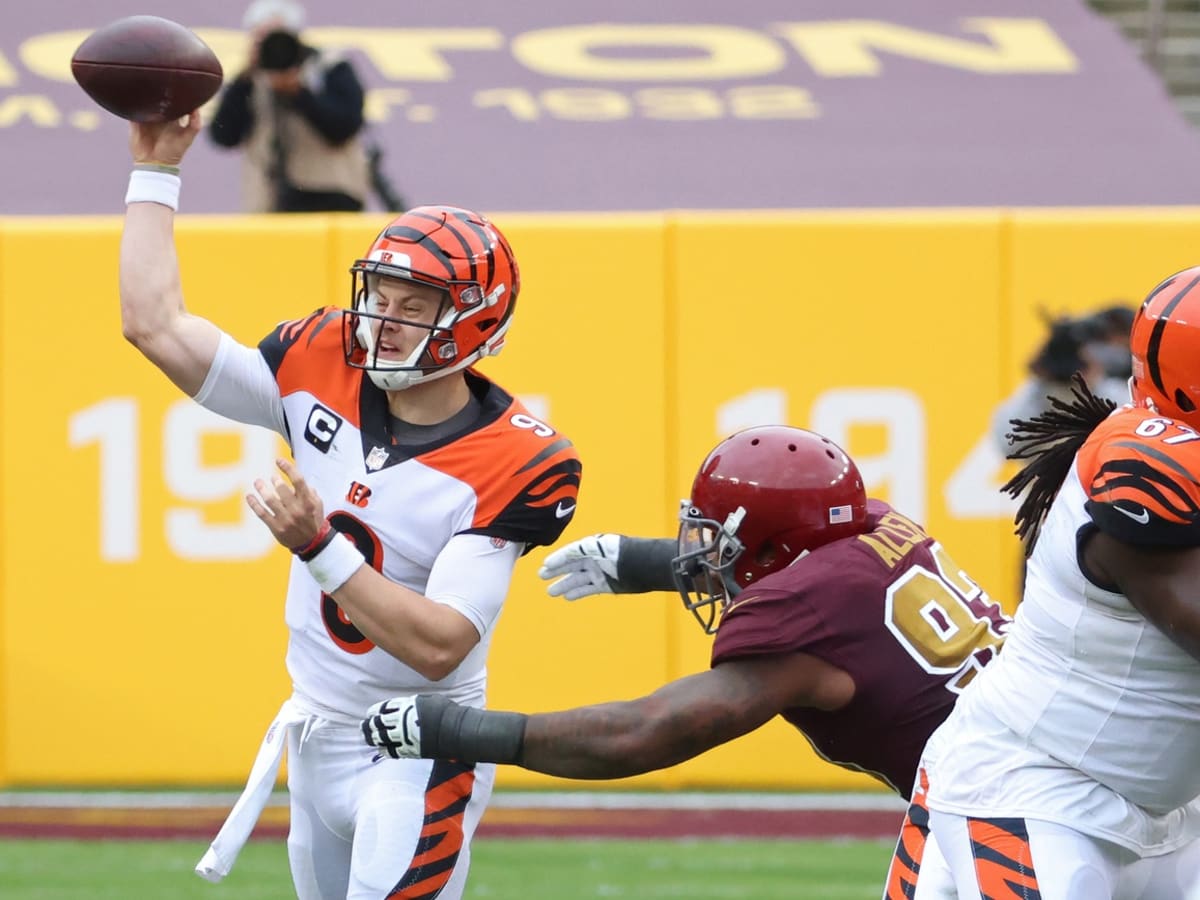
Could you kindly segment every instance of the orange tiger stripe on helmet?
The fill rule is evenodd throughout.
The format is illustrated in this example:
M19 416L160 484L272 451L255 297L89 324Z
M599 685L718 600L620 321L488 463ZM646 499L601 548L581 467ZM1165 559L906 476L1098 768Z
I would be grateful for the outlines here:
M1181 420L1195 427L1200 427L1200 267L1193 267L1170 276L1152 290L1138 311L1131 329L1130 348L1133 360L1132 396L1137 405L1150 408L1165 416Z
M360 391L361 375L358 370L346 366L330 365L330 361L338 359L342 353L342 310L337 307L326 307L302 319L284 323L277 328L275 334L283 346L282 353L275 375L282 397L301 391L312 391L314 385L320 385L321 402L356 428L362 427L358 400ZM288 352L296 343L327 348L328 353Z
M436 761L433 765L425 795L425 816L422 831L412 860L405 874L387 895L388 900L434 900L449 881L464 844L464 814L472 794L475 777L473 766L453 761Z
M977 819L968 817L967 824L975 866L977 883L983 900L1006 900L1011 897L1020 900L1035 900L1041 895L1033 863L1029 839L1024 820L1017 818Z

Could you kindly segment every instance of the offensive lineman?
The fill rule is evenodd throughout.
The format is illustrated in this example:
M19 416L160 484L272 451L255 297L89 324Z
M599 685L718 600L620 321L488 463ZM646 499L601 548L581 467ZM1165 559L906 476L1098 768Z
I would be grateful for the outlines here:
M398 697L374 707L362 727L367 742L395 756L496 761L568 778L613 779L674 765L753 730L781 714L830 762L868 772L913 801L902 840L910 865L893 873L897 889L919 889L916 898L953 897L948 874L926 832L922 792L913 782L922 749L961 691L998 652L1009 620L923 529L881 501L867 499L857 467L840 448L819 434L792 427L766 426L742 431L719 444L702 463L682 512L678 542L599 535L573 543L548 557L541 576L561 579L549 591L572 599L592 593L667 589L673 581L707 633L715 633L711 670L681 678L640 699L536 715L469 710L436 696Z
M1032 547L1026 590L1001 658L981 676L930 740L922 761L933 832L954 873L960 900L1031 896L1047 900L1178 900L1200 894L1200 812L1194 802L1200 791L1200 416L1200 267L1166 278L1143 302L1131 330L1133 405L1119 408L1092 396L1080 379L1073 404L1060 403L1048 414L1018 425L1019 457L1032 460L1011 486L1014 493L1031 488L1018 514L1019 531Z
M491 792L495 767L458 762L384 759L363 746L359 726L363 709L397 692L430 692L470 707L483 705L489 642L518 557L530 546L555 542L574 511L581 468L573 446L496 385L467 367L501 349L517 297L520 277L511 249L496 227L477 213L450 207L418 207L391 221L352 269L352 308L327 307L279 326L253 350L184 308L172 231L179 190L178 165L201 126L198 112L183 122L131 125L134 162L119 257L123 334L182 390L207 408L233 419L270 428L288 439L296 463L280 460L281 475L257 482L247 502L280 543L294 552L285 607L289 636L287 664L295 689L266 735L246 789L196 871L213 881L227 874L273 786L285 742L288 750L291 821L288 848L294 886L301 900L462 897L469 862L470 840Z

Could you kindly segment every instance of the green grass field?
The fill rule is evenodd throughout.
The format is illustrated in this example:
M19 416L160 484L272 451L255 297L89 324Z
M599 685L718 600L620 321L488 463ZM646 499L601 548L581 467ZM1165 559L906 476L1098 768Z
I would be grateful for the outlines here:
M878 900L892 845L868 841L732 841L710 840L669 841L492 839L475 841L469 900L573 900L577 898L604 898L712 900ZM0 895L6 900L280 900L293 898L283 843L254 841L245 848L233 873L220 885L207 884L191 872L206 845L189 841L122 842L32 841L0 841Z

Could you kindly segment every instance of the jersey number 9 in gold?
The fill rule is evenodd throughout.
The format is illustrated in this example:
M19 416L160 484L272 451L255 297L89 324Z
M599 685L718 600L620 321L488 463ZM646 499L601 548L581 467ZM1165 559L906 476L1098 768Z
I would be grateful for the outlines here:
M999 608L954 562L939 544L933 544L932 551L938 571L934 572L922 566L914 566L889 588L886 600L885 624L913 659L927 672L952 675L946 688L958 694L995 654L1003 643L1006 621Z

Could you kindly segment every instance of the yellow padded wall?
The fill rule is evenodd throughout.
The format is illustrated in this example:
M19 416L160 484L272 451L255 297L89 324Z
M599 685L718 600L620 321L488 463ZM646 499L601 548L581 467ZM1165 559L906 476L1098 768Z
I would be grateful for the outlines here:
M1005 389L1014 386L1025 374L1025 366L1044 338L1045 329L1037 310L1044 309L1051 314L1077 314L1123 301L1135 308L1159 281L1181 269L1200 264L1200 210L1192 208L1171 209L1019 210L1011 216L1011 313L1014 326L1012 353L1005 361Z
M781 420L827 432L857 458L872 492L922 520L961 565L1010 610L1015 603L1016 540L1011 533L1011 506L995 489L1010 469L986 445L990 411L1017 383L1044 333L1035 308L1074 313L1123 297L1135 303L1163 276L1195 263L1200 211L1119 209L496 216L521 261L523 289L505 352L479 366L577 444L585 465L580 507L562 542L605 530L644 535L673 535L676 507L703 456L723 435L756 422ZM243 509L243 485L267 471L282 442L206 417L120 337L116 274L120 219L0 219L0 407L6 426L0 434L0 691L0 785L240 783L266 724L290 688L284 668L283 594L288 556ZM548 550L539 547L522 560L492 647L491 706L535 712L638 696L675 677L706 668L711 644L673 595L590 598L574 603L548 597L535 571ZM349 268L387 219L373 214L269 219L182 217L177 226L187 305L251 345L282 320L349 299ZM842 788L874 783L820 762L790 728L776 724L679 767L622 783L649 786ZM83 753L53 733L80 727L105 753ZM503 787L564 783L510 768L499 776Z
M10 783L186 783L240 780L247 771L264 730L289 688L283 664L285 641L282 603L287 557L243 506L245 484L268 472L280 444L265 430L255 436L208 419L121 337L117 287L119 219L84 221L22 220L5 226L6 262L0 280L3 308L3 405L10 417L2 441L5 634L4 676L17 690L5 705L8 775ZM281 319L323 303L326 274L327 227L322 222L184 219L177 226L184 291L191 311L210 317L242 341L254 343ZM83 752L73 736L84 734L91 749Z

